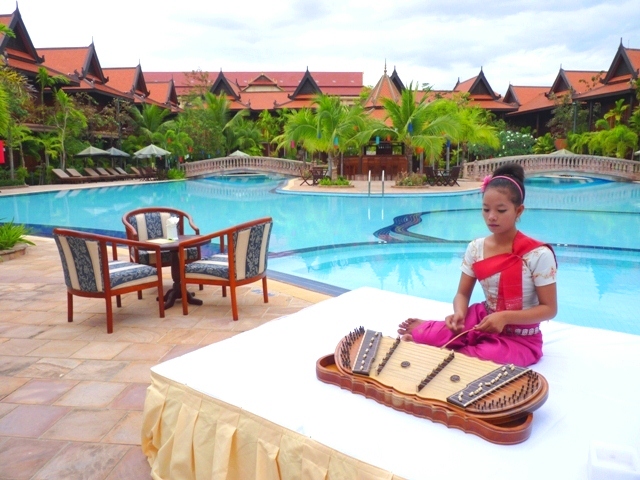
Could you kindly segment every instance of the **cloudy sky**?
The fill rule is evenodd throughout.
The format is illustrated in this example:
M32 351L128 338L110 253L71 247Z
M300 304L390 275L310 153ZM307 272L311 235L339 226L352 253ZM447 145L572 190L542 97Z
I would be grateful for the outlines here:
M18 6L35 48L85 46L94 43L102 67L127 67L141 64L143 71L305 71L363 71L365 85L375 85L387 62L389 74L395 66L404 83L427 83L437 89L452 89L458 79L463 80L477 75L481 66L495 92L504 94L509 85L551 85L561 67L570 70L607 70L622 38L625 47L640 48L640 11L638 0L495 0L491 1L461 0L450 2L427 0L397 0L390 2L355 0L246 0L242 1L204 0L99 0L95 1L49 0L20 0ZM0 0L1 13L12 13L16 5L14 0Z

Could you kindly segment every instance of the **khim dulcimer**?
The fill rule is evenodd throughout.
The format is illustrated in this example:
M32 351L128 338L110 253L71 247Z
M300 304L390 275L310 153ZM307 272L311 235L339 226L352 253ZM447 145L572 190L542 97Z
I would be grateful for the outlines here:
M434 347L384 336L380 333L360 327L343 338L338 344L334 353L320 358L316 365L317 377L324 382L334 384L397 409L477 435L491 442L499 444L517 444L530 437L534 411L546 401L548 394L548 383L542 375L530 369L512 365L503 365L465 355L448 349Z

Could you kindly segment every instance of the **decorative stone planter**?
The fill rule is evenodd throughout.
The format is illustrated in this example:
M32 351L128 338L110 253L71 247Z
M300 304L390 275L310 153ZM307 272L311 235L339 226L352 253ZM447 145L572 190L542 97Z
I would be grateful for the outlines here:
M19 257L25 255L28 244L18 243L13 248L6 250L0 250L0 263L6 261L14 259Z

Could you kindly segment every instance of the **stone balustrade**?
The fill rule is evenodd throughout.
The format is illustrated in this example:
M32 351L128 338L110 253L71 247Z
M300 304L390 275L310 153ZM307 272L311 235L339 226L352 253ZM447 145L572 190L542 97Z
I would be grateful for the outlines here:
M490 175L496 168L507 163L520 163L527 174L542 174L547 173L576 175L577 174L591 175L618 180L640 181L640 162L637 161L598 156L575 154L545 154L541 155L528 155L496 158L466 163L463 168L463 178L475 180L482 180L486 175Z
M269 157L250 156L242 157L230 156L185 163L180 166L185 172L187 178L202 176L219 173L229 173L245 171L254 171L278 173L288 175L299 176L304 164L300 161Z

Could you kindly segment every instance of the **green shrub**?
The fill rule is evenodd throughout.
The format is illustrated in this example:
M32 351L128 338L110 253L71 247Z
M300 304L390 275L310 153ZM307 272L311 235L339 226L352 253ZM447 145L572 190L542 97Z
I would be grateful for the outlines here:
M395 186L427 186L427 179L426 175L417 173L413 173L401 172L395 182Z
M31 230L21 225L15 224L11 221L0 225L0 250L8 250L14 247L18 243L23 243L31 245L35 244L24 237L30 234Z
M186 175L185 174L184 170L181 169L171 168L167 171L167 179L173 180L178 179L184 179Z
M336 180L332 180L332 179L327 177L322 179L319 181L319 185L326 186L346 186L350 185L350 181L344 177L342 176L338 176Z

